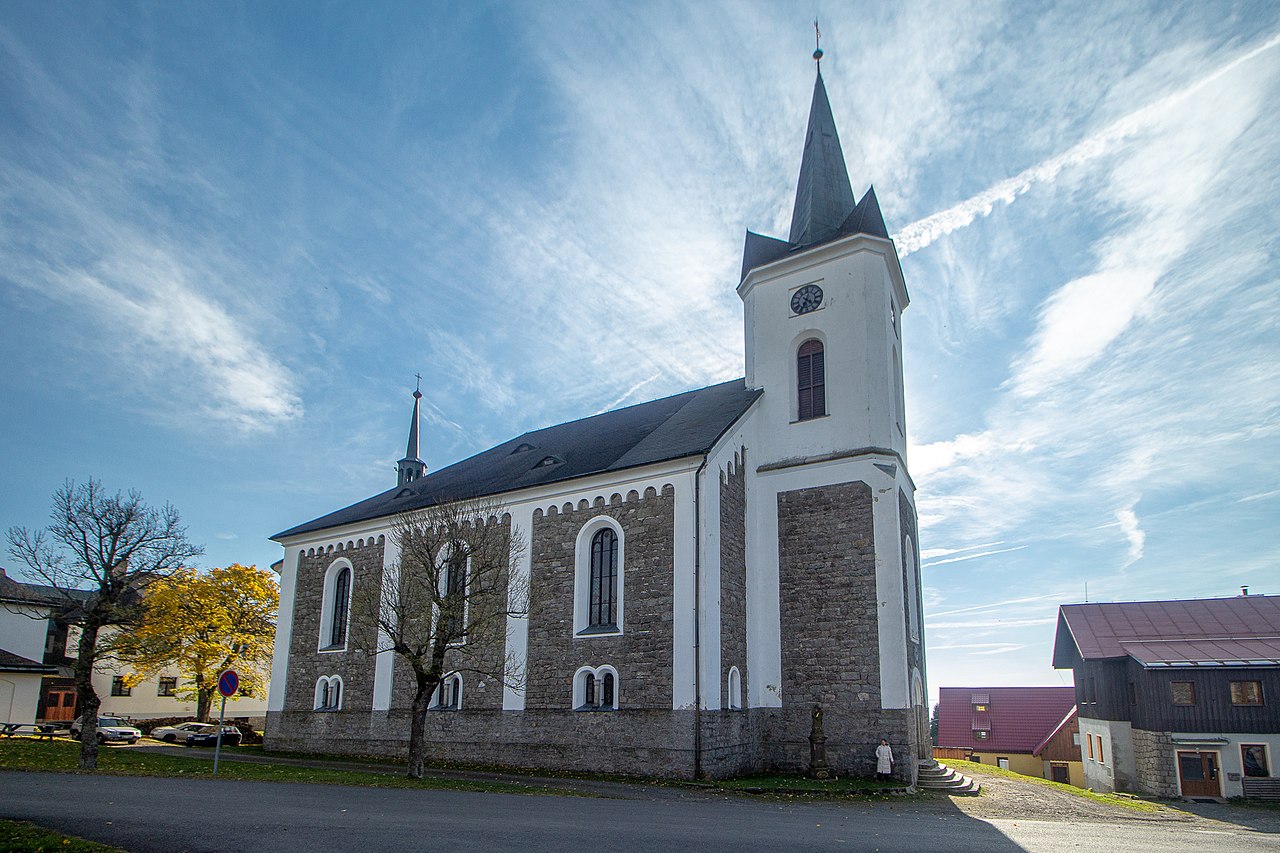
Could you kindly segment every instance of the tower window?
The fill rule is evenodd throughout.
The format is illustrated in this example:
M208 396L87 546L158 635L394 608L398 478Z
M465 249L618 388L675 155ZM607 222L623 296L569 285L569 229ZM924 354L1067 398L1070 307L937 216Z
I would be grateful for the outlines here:
M801 345L797 354L797 378L798 420L806 420L826 415L825 396L825 370L824 349L822 343L816 340L808 340Z

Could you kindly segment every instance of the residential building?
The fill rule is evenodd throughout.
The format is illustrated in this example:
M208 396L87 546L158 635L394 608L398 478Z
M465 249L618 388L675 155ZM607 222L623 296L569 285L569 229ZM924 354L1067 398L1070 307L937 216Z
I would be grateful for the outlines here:
M1075 704L1075 690L1071 687L944 687L939 689L938 728L938 747L942 750L962 750L967 759L1001 767L1023 774L1081 786L1084 781Z
M1280 743L1280 596L1244 595L1232 598L1076 604L1060 607L1053 658L1054 667L1073 669L1081 735L1086 785L1096 790L1136 792L1168 797L1205 798L1280 795L1280 781L1274 768Z
M454 671L446 679L427 723L429 757L537 767L681 776L720 776L767 768L798 770L808 766L816 705L823 707L827 761L836 772L871 775L880 738L893 743L899 776L910 782L928 738L915 487L907 469L902 367L902 313L909 303L897 255L872 189L855 200L823 80L815 81L789 237L782 240L747 232L738 292L744 311L746 377L528 433L429 475L419 455L417 391L408 445L394 488L274 536L284 547L280 612L267 731L270 748L404 755L413 679L389 654L366 655L375 642L372 625L349 625L352 590L376 585L399 565L393 522L398 515L478 493L502 501L500 517L480 521L504 526L528 544L513 572L529 593L528 612L507 622L501 678Z
M23 585L11 579L0 568L0 723L29 724L36 722L43 678L56 670L44 663L46 625L53 608L31 595Z

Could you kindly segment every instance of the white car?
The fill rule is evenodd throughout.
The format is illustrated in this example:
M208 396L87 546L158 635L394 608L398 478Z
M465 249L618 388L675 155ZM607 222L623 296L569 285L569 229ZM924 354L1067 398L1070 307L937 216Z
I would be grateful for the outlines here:
M188 736L192 734L216 733L216 725L192 721L171 726L158 727L151 732L150 737L168 743L186 743Z
M116 717L99 716L96 738L100 744L110 741L124 741L130 744L136 743L142 736L141 730L130 725L127 720ZM70 731L72 738L78 738L81 732L83 718L78 718L71 726Z

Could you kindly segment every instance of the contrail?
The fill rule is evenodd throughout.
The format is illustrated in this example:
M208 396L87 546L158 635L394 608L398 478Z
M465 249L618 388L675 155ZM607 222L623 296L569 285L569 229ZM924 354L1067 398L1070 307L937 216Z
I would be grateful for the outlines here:
M969 225L977 218L989 216L997 203L1009 204L1036 184L1054 180L1063 169L1088 162L1108 152L1117 143L1138 132L1171 107L1189 98L1238 67L1280 44L1280 34L1276 34L1262 44L1244 53L1190 85L1119 119L1060 154L1027 169L951 207L907 225L894 237L900 256L904 257L929 245L937 239Z

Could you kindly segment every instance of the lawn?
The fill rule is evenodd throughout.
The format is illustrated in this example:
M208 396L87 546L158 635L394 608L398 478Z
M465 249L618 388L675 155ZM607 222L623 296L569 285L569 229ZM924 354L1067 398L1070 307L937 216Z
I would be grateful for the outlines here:
M572 794L575 792L516 782L431 778L416 780L401 775L340 769L328 769L225 761L220 763L218 778L239 780L335 784L391 788L440 789L503 793ZM106 747L99 750L98 772L117 775L179 777L212 777L213 763L206 757L161 755L132 749ZM0 739L0 770L32 770L75 773L79 747L78 743L67 740L42 741L35 738L12 737Z
M87 841L42 828L27 822L0 819L0 849L9 853L50 853L50 851L68 851L72 853L123 853L117 848Z
M992 765L948 758L943 764L967 775L974 772L1013 779L1050 787L1071 795L1077 796L1097 802L1141 812L1153 812L1161 810L1162 805L1125 794L1101 793L1046 779L1022 774Z

